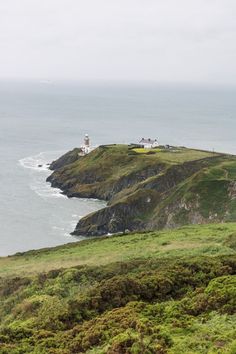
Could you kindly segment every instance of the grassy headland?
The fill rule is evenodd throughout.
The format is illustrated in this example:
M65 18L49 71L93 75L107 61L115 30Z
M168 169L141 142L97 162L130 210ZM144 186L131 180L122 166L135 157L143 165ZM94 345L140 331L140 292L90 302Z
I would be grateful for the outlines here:
M148 150L125 145L109 145L100 147L84 157L79 157L76 149L71 151L51 165L55 170L48 180L52 183L52 186L61 188L65 194L71 197L83 197L103 199L108 201L108 206L81 219L74 232L75 235L97 236L117 232L144 230L150 231L166 228L174 228L189 224L198 224L236 221L236 156L178 147L166 148L162 147Z

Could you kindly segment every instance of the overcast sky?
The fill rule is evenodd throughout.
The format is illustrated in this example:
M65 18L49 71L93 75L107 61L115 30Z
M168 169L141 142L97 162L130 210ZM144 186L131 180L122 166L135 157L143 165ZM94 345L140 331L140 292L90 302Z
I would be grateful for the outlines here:
M65 79L84 80L149 80L160 82L183 82L217 84L231 84L236 85L236 0L0 0L0 78L33 78L45 80Z

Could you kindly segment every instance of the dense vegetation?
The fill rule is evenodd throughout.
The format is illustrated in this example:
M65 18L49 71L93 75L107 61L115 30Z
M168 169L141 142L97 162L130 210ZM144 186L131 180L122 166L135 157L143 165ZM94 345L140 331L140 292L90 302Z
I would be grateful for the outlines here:
M61 354L78 353L101 354L144 353L148 354L157 353L187 354L200 353L236 353L236 223L189 226L177 230L123 235L90 240L49 249L28 252L0 259L0 315L1 319L0 334L0 353L14 354L25 353L56 353Z
M81 219L74 232L75 235L101 235L126 231L155 230L166 228L173 228L189 224L198 224L236 221L236 156L182 148L168 148L160 147L156 149L147 150L125 145L112 145L108 146L101 146L86 156L78 156L78 148L63 156L52 164L51 168L55 170L48 180L52 183L52 186L61 188L69 197L84 197L104 199L109 203L106 207Z

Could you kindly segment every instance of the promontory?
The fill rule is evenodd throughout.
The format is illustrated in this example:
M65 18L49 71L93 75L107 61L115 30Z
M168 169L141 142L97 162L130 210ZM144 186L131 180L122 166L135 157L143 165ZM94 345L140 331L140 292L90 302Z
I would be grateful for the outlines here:
M107 201L106 207L88 215L79 220L73 235L96 236L112 233L135 231L147 231L178 227L183 225L213 223L236 221L236 156L225 154L179 147L162 146L152 149L145 149L130 145L118 145L114 144L100 146L85 156L81 156L79 147L70 151L51 164L50 169L54 171L47 179L53 187L60 188L68 197L89 198L95 198Z

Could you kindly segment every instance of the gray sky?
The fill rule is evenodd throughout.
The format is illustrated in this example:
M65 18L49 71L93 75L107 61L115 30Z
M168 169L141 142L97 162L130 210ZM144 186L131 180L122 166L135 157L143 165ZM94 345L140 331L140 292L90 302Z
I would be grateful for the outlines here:
M38 79L111 80L149 80L161 82L183 82L217 84L231 84L236 85L236 0L230 0L82 0L0 0L0 78L34 78Z

